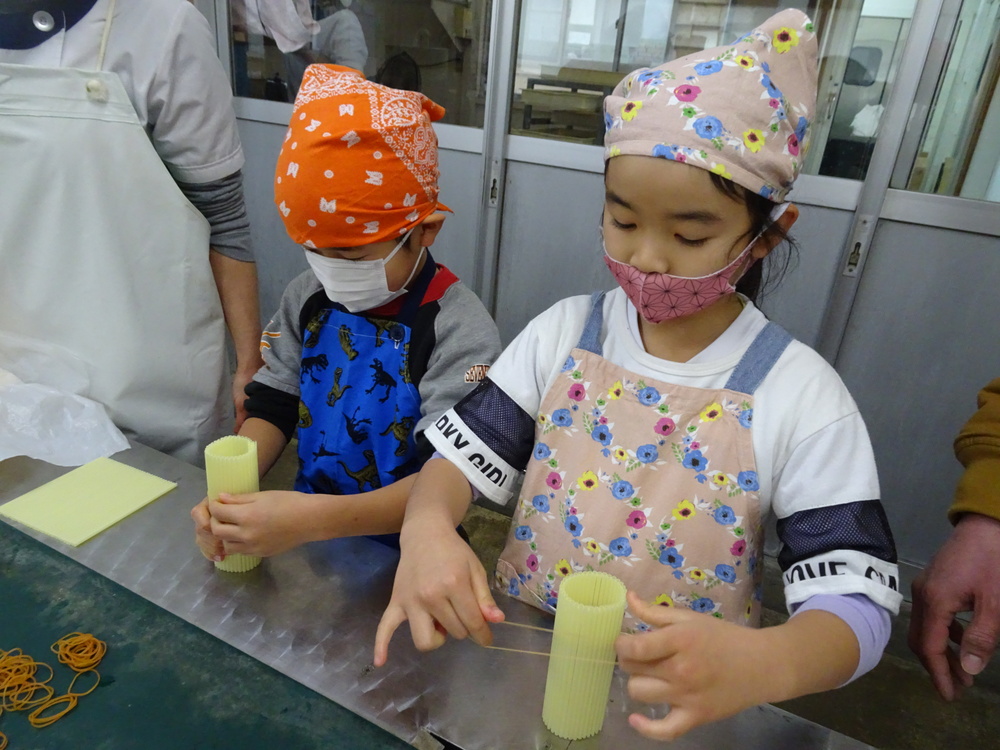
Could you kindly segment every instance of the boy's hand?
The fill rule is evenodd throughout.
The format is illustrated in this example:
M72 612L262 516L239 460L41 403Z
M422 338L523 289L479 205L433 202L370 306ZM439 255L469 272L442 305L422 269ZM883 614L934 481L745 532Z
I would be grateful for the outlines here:
M697 726L729 716L764 701L756 688L767 676L755 669L753 640L760 631L733 624L690 610L646 604L632 590L628 594L629 609L637 618L658 629L642 634L620 636L616 642L620 665L629 674L628 691L632 698L648 703L665 703L671 706L666 718L654 719L635 712L629 718L629 723L644 736L660 740L673 740Z
M211 535L223 542L226 553L239 553L263 557L277 555L314 539L310 536L317 520L313 510L315 496L291 491L267 491L242 495L220 494L219 500L210 501L208 510L211 517Z
M374 655L375 667L386 664L389 641L399 625L408 620L414 644L420 651L429 651L444 645L447 633L458 639L470 637L477 643L484 646L492 643L492 635L487 622L503 622L504 614L497 606L490 592L485 571L472 549L460 538L453 528L438 525L426 533L411 527L403 527L407 538L401 537L401 557L397 570L391 599L378 627Z
M209 512L209 501L207 497L191 509L191 516L195 525L195 540L203 555L210 560L221 561L225 558L225 550L222 542L213 535L211 529L211 516Z

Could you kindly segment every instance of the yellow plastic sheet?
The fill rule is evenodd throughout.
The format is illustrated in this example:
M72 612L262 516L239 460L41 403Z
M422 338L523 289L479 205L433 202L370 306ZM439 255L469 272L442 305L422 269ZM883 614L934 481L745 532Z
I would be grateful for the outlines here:
M256 443L247 437L233 435L221 438L208 445L205 450L205 457L207 488L207 496L212 500L218 499L219 493L236 494L245 494L259 492L259 476ZM226 572L247 572L261 563L260 557L235 553L227 555L223 561L214 563L217 568Z
M174 483L108 458L99 458L0 506L0 514L73 546L78 546L176 487Z
M626 604L626 587L619 579L607 573L590 571L568 575L560 585L543 707L543 721L553 734L568 740L580 740L596 734L602 729L614 669L615 655L614 642L620 631Z

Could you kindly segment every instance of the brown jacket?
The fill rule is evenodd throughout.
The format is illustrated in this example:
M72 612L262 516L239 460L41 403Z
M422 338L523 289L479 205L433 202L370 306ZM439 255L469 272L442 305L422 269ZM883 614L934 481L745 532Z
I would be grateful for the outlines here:
M1000 378L996 378L979 393L979 409L965 425L954 442L955 455L965 467L965 471L960 479L953 504L949 510L949 519L955 524L962 513L974 512L1000 520Z

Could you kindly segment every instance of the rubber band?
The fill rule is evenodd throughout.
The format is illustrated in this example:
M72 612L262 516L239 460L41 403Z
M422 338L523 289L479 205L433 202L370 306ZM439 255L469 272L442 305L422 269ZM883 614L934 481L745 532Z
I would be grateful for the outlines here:
M28 720L33 727L40 728L48 726L57 721L75 708L80 697L90 694L100 685L101 677L95 668L106 654L107 645L91 634L73 632L53 643L51 649L57 656L59 661L75 672L66 693L56 696L54 688L49 684L54 676L54 670L48 663L36 661L17 647L8 651L0 650L0 715L4 712L29 711ZM96 678L91 686L84 691L75 691L75 685L80 676L92 672ZM8 741L4 734L0 732L0 750L4 750ZM39 672L41 668L48 669L48 675L41 679ZM51 713L52 708L60 706L61 710Z
M37 708L28 715L29 723L36 728L42 728L50 725L64 716L76 707L78 700L75 694L69 693L54 698ZM67 703L66 707L56 713L49 716L42 716L43 712L60 703Z
M52 645L51 650L56 653L59 661L77 672L83 672L94 668L101 660L106 652L106 644L90 634L78 633L74 632L65 636Z

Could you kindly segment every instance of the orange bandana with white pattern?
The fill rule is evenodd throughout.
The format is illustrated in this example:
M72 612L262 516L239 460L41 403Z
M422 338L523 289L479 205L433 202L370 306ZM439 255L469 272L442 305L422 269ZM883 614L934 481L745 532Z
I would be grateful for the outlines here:
M438 209L449 210L439 204L437 142L431 123L443 117L445 110L421 93L393 89L367 80L357 70L335 65L312 65L307 68L294 105L291 121L277 163L275 178L275 201L291 240L307 247L354 247L398 238Z

